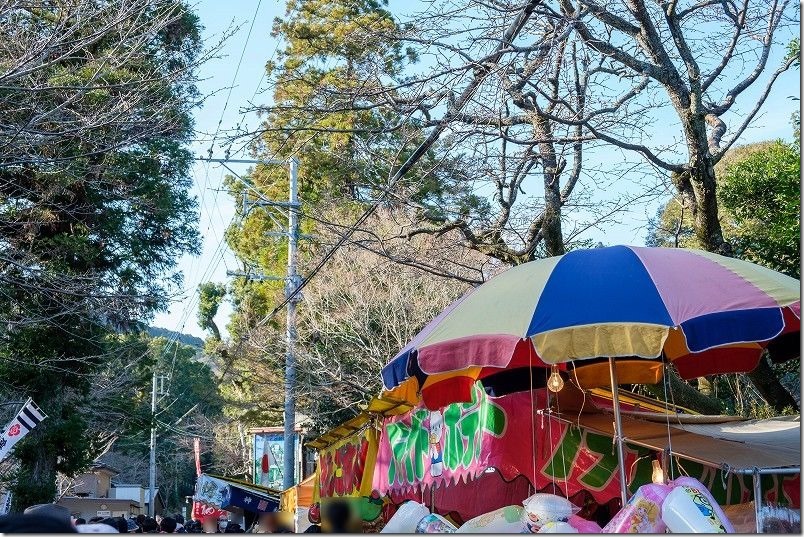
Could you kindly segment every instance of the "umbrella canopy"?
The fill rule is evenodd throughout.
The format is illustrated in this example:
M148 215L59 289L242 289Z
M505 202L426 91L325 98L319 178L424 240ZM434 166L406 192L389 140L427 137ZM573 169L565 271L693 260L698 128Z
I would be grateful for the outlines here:
M410 399L410 392L420 391L427 407L426 388L433 392L439 384L450 385L456 394L460 387L507 368L540 366L575 361L576 375L587 378L586 386L606 383L609 365L600 358L617 357L619 383L654 383L661 379L661 363L640 361L667 356L684 378L729 372L747 372L755 368L765 346L777 344L785 357L799 355L800 307L800 281L755 264L698 250L615 246L573 252L513 267L467 293L437 316L381 372L386 392Z

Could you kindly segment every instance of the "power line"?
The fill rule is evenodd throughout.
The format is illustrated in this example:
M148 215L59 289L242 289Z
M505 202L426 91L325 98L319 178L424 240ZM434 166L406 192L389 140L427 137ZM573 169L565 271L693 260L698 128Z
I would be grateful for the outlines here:
M208 150L208 154L211 155L224 118L225 113L228 107L232 93L234 87L245 55L246 49L251 37L255 22L261 6L262 0L259 0L256 7L245 41L241 50L240 56L230 85L227 94L215 131L212 136ZM206 209L206 194L209 183L209 165L206 166L204 182L201 194L201 198L200 205ZM215 191L213 205L217 203L218 190ZM209 231L209 225L206 230ZM207 208L207 212L211 213Z
M260 321L256 326L261 326L269 320L296 297L301 291L368 218L372 216L386 198L399 180L419 161L438 139L446 128L449 122L470 100L485 79L491 74L492 70L488 69L474 70L474 77L455 102L450 104L446 112L433 130L400 167L391 178L388 185L355 222L343 234L335 244L314 267L298 284L292 292L287 294L286 298ZM506 48L519 34L535 8L539 0L530 0L527 4L506 30L503 37L491 55L487 59L487 64L495 64L503 54Z
M252 19L238 62L232 81L229 87L226 99L223 106L217 127L210 144L209 153L211 155L214 144L221 127L224 116L229 104L231 96L245 53L249 41L261 6L262 0L259 0Z

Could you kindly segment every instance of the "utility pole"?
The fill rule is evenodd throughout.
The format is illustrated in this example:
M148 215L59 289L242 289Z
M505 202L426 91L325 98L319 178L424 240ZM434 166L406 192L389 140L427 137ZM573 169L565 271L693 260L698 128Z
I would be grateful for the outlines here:
M154 499L155 493L156 471L156 424L157 384L157 378L155 366L152 373L152 391L151 406L152 420L151 425L149 471L149 494L148 515L153 518L155 514L155 503Z
M227 275L245 277L261 281L274 280L283 280L285 298L289 299L287 304L285 373L284 378L284 418L282 474L284 490L295 486L296 463L295 456L295 394L296 364L295 349L297 337L296 324L296 307L301 298L301 293L292 296L300 284L297 262L298 258L298 240L303 238L300 234L299 217L300 203L298 199L298 160L293 156L287 162L274 160L262 161L253 161L241 160L228 162L276 164L289 164L289 197L287 202L267 200L249 201L245 192L243 204L244 214L248 209L248 205L287 208L288 228L278 232L266 233L270 237L288 237L288 251L287 274L283 277L267 275L251 275L227 270ZM225 159L198 159L202 160L227 162Z
M294 390L296 375L295 353L296 335L296 306L299 300L299 295L292 296L299 284L299 278L297 272L297 257L299 228L298 207L298 159L291 157L289 164L288 251L287 279L285 286L285 295L288 300L287 307L286 338L287 348L286 352L285 375L284 439L283 456L283 489L287 490L295 485L295 397Z
M151 427L149 463L149 494L148 515L153 518L155 514L156 465L156 417L157 395L164 395L164 377L157 376L155 364L152 373L152 386L151 409L152 416ZM159 388L157 385L159 380Z

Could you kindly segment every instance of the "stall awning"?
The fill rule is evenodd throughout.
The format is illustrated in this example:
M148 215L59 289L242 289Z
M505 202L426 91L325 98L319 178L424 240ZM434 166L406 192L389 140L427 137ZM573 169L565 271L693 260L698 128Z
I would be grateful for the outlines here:
M228 510L232 508L237 508L256 513L278 511L280 501L280 491L248 483L244 481L207 474L203 474L197 478L195 494L192 500L221 509Z
M297 507L309 508L313 503L316 474L312 474L295 486L282 492L281 503L280 510L294 512Z
M661 451L672 445L673 453L681 457L718 468L728 465L731 470L742 471L754 469L793 468L800 467L801 459L800 416L759 420L731 421L723 423L679 423L671 418L669 442L667 424L622 416L623 429L626 442ZM612 415L598 415L574 417L578 425L609 436L613 434Z
M375 397L368 404L357 416L337 426L318 437L306 443L306 446L314 449L321 450L343 439L351 436L362 429L371 421L374 416L390 416L400 414L406 412L413 407L410 403L385 397Z

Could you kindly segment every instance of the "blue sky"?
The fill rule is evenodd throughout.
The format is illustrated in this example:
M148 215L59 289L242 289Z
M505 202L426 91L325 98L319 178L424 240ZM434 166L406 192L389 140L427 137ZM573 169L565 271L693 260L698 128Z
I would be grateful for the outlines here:
M240 126L255 128L259 120L253 115L243 115L242 108L250 102L262 104L269 102L271 92L265 91L264 64L276 52L277 42L270 34L273 18L284 15L284 2L279 0L202 0L195 5L204 28L204 38L210 45L218 41L230 27L239 26L238 31L226 41L221 51L222 57L210 61L201 68L199 90L209 97L195 115L197 139L192 148L198 156L206 156L211 144L214 157L222 157L227 148L220 139L210 141L220 122L220 133ZM166 312L156 316L153 325L202 337L204 333L197 324L197 286L205 281L226 282L228 270L238 270L238 263L223 241L224 232L235 213L234 201L221 190L225 171L220 165L197 162L193 170L194 180L193 194L199 199L200 221L199 226L203 242L201 256L183 256L178 266L184 275L184 285ZM761 116L745 134L742 143L768 139L791 137L790 116L799 104L788 97L800 94L799 73L791 72L782 76L767 101ZM583 236L609 244L644 244L646 218L655 215L656 205L640 205L621 215L620 223L607 225L606 230L592 229ZM216 319L223 329L232 310L228 303L223 305ZM251 158L231 148L230 158ZM247 165L229 164L238 173L245 172ZM756 90L749 90L742 99L750 103ZM778 58L771 58L768 65L777 66ZM618 158L611 151L608 158ZM395 1L391 8L401 3ZM242 53L242 62L237 70Z

